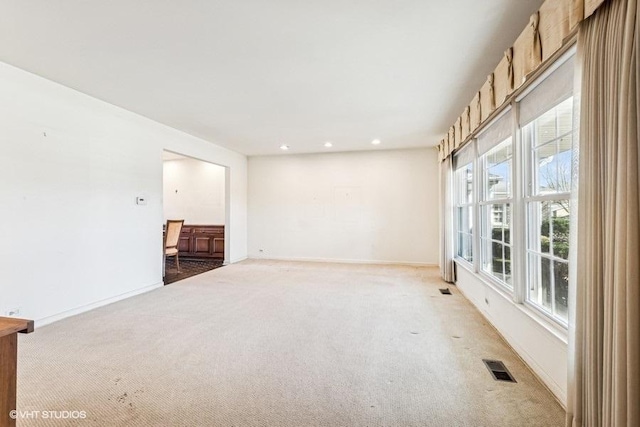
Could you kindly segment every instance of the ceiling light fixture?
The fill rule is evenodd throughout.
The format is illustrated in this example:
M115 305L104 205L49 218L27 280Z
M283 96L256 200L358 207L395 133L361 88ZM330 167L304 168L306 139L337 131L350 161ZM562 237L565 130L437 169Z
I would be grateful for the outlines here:
M283 150L289 150L289 146L284 144L280 146L280 149Z
M324 147L329 148L333 146L334 145L330 142L325 142L324 145Z
M374 145L379 145L381 142L381 140L379 139L375 139L370 143Z

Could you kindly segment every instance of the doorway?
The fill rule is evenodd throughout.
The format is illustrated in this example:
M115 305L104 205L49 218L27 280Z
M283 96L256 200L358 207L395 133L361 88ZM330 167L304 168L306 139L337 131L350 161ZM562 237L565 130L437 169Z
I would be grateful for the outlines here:
M163 154L163 207L164 225L169 220L184 220L177 244L178 256L164 256L164 281L165 285L223 266L225 259L225 248L228 241L227 222L227 168L208 162L165 150Z

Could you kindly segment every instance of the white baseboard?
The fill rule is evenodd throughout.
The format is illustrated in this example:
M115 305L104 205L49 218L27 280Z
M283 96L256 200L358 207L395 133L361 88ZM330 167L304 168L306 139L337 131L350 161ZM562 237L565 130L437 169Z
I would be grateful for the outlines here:
M100 307L150 291L164 286L164 282L161 282L141 288L99 301L82 306L69 310L50 316L40 319L35 320L35 327L41 327L69 317L77 315Z
M246 256L242 257L241 257L228 261L224 260L226 261L222 264L225 265L232 264L240 262L248 259L248 257Z
M382 265L416 266L425 267L437 267L438 264L416 262L402 261L374 260L350 259L328 258L302 257L261 257L249 256L249 259L256 260L264 260L310 262L335 263L353 264Z

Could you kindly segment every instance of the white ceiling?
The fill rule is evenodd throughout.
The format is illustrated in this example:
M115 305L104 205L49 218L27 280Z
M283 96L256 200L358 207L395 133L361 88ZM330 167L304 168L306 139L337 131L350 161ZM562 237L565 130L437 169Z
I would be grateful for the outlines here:
M305 1L283 0L109 0L0 0L0 60L215 143L249 155L281 153L280 144L290 145L292 153L328 151L322 143L333 141L332 151L435 146L527 23L529 16L540 7L542 0L327 0ZM376 148L369 143L374 137L383 140Z

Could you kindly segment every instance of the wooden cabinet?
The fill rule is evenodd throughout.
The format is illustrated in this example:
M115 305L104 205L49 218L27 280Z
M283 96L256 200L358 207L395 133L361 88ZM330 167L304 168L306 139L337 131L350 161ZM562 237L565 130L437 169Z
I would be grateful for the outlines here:
M210 258L224 260L224 225L183 225L178 246L180 257L205 258Z

